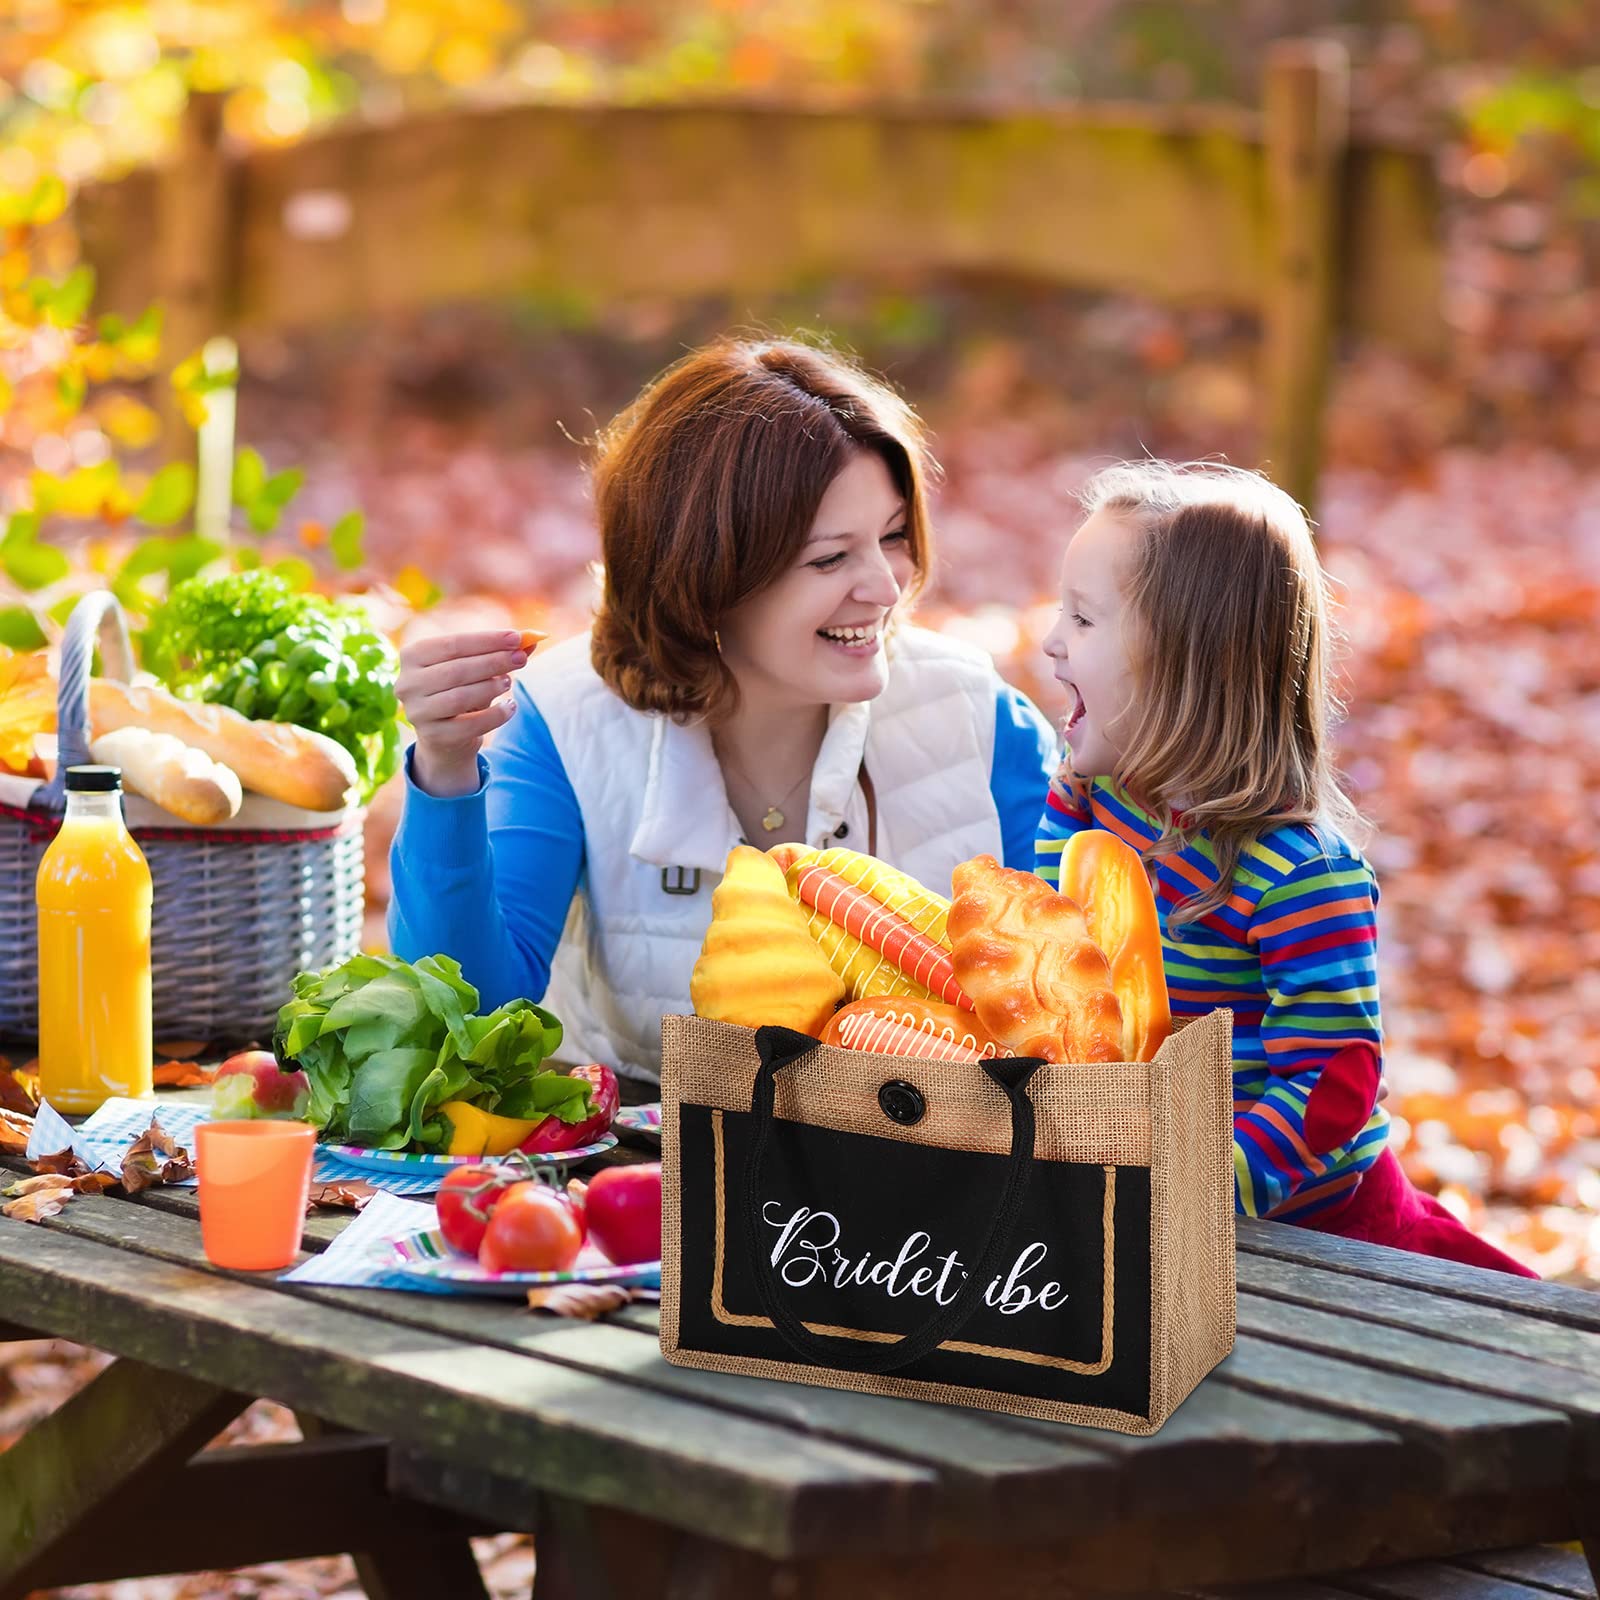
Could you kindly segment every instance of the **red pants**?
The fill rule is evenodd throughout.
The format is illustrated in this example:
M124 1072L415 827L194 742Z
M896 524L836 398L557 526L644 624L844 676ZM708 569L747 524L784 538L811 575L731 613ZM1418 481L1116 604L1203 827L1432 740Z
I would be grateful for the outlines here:
M1367 1170L1353 1194L1337 1208L1320 1213L1298 1225L1310 1229L1476 1266L1533 1278L1539 1276L1466 1229L1437 1199L1415 1189L1391 1149L1385 1148L1377 1162Z

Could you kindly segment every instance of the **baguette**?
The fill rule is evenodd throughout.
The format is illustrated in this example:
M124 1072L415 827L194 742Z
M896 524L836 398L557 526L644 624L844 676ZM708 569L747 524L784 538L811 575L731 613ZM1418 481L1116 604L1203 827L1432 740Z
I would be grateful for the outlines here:
M1072 836L1062 856L1059 890L1082 908L1091 937L1105 953L1122 1016L1124 1061L1149 1062L1172 1030L1158 912L1144 864L1136 852L1115 835L1100 829L1083 829Z
M91 679L91 726L95 737L133 726L171 735L234 770L244 788L302 809L324 813L340 809L357 778L353 757L342 746L323 735L292 724L250 720L226 706L181 700L157 686L132 686L106 678Z
M242 802L241 781L232 769L173 736L130 726L96 738L89 749L93 761L121 769L126 787L187 822L204 825L223 822L237 815Z

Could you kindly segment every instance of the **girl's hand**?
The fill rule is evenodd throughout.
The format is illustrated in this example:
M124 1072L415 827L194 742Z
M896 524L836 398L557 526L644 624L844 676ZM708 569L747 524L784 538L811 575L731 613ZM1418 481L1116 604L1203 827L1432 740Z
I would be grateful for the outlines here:
M397 693L416 734L412 764L413 779L424 792L441 798L473 793L479 786L477 754L484 737L508 721L514 710L509 674L525 666L528 656L518 632L506 631L435 636L408 644L401 650Z

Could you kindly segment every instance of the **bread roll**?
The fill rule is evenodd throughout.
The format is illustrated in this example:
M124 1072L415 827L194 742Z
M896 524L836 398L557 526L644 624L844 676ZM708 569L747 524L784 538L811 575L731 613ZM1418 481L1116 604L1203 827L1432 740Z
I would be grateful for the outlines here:
M953 875L954 897L947 922L956 976L987 1032L1018 1054L1055 1063L1121 1061L1121 1016L1105 956L1089 936L1086 921L1077 904L1034 875L1002 867L992 856L982 855L958 866Z
M173 736L129 726L95 739L89 747L94 762L121 768L126 788L187 822L204 825L223 822L237 815L242 802L241 782L233 770Z
M1073 835L1062 855L1059 890L1083 909L1090 935L1106 955L1123 1020L1123 1056L1128 1062L1149 1062L1171 1032L1171 1019L1157 906L1142 859L1125 841L1102 829L1084 829Z
M179 699L157 686L130 686L104 677L91 680L91 724L94 737L132 726L171 735L234 770L244 788L308 811L326 812L341 809L357 777L353 758L341 745L323 735L291 724L250 720L228 707Z

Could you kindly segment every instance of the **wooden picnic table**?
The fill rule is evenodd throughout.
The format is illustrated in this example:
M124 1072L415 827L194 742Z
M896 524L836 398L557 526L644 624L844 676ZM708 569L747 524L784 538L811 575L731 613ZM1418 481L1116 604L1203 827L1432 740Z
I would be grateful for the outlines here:
M1582 1537L1591 1570L1600 1567L1600 1296L1241 1219L1238 1347L1154 1437L1142 1439L967 1410L677 1368L660 1359L655 1308L636 1304L593 1324L539 1315L506 1301L290 1285L210 1268L201 1249L194 1192L168 1189L138 1198L79 1197L45 1226L0 1220L0 1337L61 1337L110 1352L115 1363L0 1457L0 1600L49 1584L350 1551L372 1596L467 1597L483 1593L466 1538L494 1528L535 1532L538 1598L783 1596L791 1600L938 1600L993 1591L1013 1600L1097 1589L1164 1589L1343 1569ZM306 1443L194 1452L256 1396L292 1406L310 1433ZM1452 1588L1459 1595L1575 1593L1554 1583L1517 1588L1488 1560ZM307 1222L305 1248L322 1249L350 1218L325 1212Z

